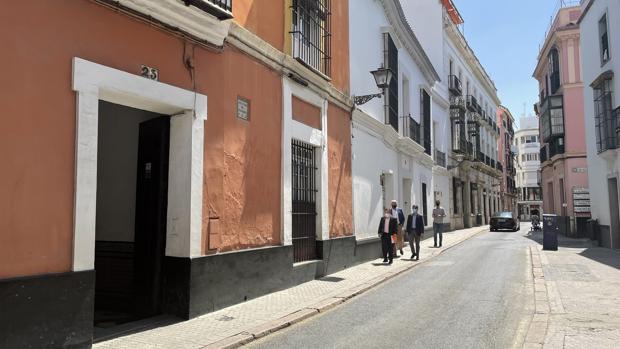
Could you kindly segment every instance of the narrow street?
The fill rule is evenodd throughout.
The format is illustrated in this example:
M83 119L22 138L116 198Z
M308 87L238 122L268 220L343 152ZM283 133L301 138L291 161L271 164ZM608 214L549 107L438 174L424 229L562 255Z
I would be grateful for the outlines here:
M521 347L528 324L534 311L534 304L528 247L533 244L525 235L529 229L529 224L523 224L520 232L485 232L447 251L438 257L329 312L251 344L251 348L377 348L381 347L400 348L502 348ZM423 249L433 245L431 239L423 242Z

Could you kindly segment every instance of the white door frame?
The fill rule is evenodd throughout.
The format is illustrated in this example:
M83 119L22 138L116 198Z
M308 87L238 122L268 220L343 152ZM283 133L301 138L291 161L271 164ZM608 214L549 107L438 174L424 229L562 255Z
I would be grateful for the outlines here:
M75 57L73 61L72 89L77 93L75 189L74 208L73 260L72 271L94 270L94 259L96 232L97 147L98 137L98 117L99 99L105 101L162 114L171 115L168 202L166 242L166 256L185 257L201 256L204 134L204 122L207 116L207 96L132 74Z

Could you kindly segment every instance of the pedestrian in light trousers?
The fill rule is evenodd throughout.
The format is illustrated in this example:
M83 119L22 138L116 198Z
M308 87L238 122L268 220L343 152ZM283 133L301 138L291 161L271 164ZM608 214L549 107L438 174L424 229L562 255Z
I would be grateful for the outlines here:
M435 203L435 207L433 210L432 216L434 220L433 224L434 236L434 247L442 247L444 217L446 217L444 208L440 206L440 202L438 199Z
M412 209L412 214L409 215L407 219L406 229L412 253L411 259L419 260L420 256L420 241L422 236L424 232L424 220L422 216L418 212L418 206L413 204Z
M399 250L402 256L404 254L403 250L404 246L404 236L403 227L405 223L405 217L402 209L398 207L397 201L392 199L391 204L391 208L392 206L391 213L392 217L397 219L398 227L397 235L396 240L393 246L393 253L394 257L398 257L397 250Z

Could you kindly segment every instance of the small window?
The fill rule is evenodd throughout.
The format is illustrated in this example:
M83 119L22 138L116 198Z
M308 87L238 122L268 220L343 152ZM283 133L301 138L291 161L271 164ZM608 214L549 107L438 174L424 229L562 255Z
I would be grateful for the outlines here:
M600 48L601 64L605 64L610 58L609 46L608 41L607 18L606 14L599 20L599 28Z

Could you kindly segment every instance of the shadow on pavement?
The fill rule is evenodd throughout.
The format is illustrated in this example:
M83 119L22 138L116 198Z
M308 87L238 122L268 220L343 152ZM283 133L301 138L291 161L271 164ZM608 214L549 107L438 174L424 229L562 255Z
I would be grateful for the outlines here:
M558 247L563 248L580 248L584 249L583 251L578 253L579 255L597 262L620 270L620 252L612 249L597 246L598 242L597 241L583 238L570 238L559 234L558 239ZM540 245L542 245L543 237L543 232L534 232L530 231L524 236L534 241Z

